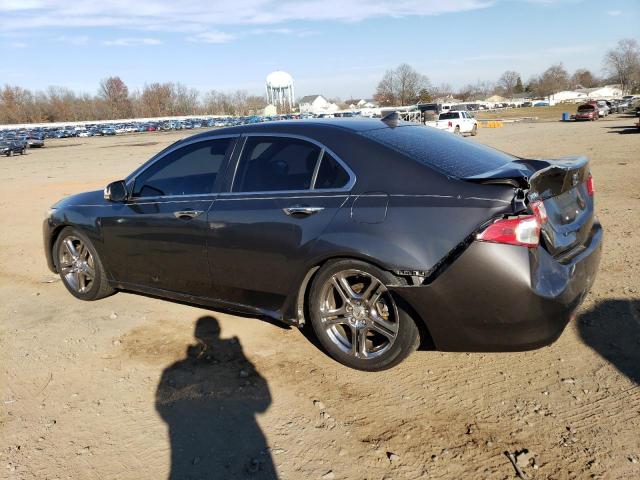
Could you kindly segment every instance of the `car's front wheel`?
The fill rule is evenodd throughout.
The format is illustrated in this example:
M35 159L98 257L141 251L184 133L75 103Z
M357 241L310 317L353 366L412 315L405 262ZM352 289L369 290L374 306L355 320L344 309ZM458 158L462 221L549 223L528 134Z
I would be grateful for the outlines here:
M419 343L419 331L413 319L398 303L386 286L398 280L391 274L364 262L353 260L339 260L328 263L319 270L312 283L309 298L309 311L313 328L319 340L330 356L341 363L352 368L368 371L377 371L390 368L398 364L416 349Z
M116 292L109 286L104 269L96 251L88 237L80 231L71 227L65 227L58 236L53 248L53 256L57 270L65 286L73 296L79 299L88 301L101 299Z

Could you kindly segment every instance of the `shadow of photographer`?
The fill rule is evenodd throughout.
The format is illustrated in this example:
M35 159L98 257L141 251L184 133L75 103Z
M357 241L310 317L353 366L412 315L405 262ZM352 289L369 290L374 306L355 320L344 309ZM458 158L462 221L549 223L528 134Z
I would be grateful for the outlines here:
M171 448L171 470L168 479L234 479L238 478L273 479L277 477L266 439L256 420L256 414L265 411L271 403L271 397L266 380L256 372L253 366L244 355L238 338L221 339L218 321L213 316L204 316L197 320L194 334L196 343L187 347L185 358L164 369L156 394L156 409L168 426Z

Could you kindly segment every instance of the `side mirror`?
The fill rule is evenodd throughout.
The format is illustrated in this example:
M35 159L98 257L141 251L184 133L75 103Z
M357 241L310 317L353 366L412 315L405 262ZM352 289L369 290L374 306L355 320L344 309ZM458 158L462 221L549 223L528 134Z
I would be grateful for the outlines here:
M114 202L124 202L127 198L127 192L125 183L122 179L111 183L107 185L104 189L104 199Z

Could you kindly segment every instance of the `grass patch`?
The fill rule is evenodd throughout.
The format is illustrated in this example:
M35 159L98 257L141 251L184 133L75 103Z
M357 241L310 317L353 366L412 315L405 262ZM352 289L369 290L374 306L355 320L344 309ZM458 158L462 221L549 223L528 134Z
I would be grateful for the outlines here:
M567 103L565 104L558 104L554 106L540 107L509 108L491 112L483 111L476 112L476 118L480 120L513 119L527 117L535 117L540 120L562 120L562 112L567 112L571 115L575 114L580 104L575 104Z

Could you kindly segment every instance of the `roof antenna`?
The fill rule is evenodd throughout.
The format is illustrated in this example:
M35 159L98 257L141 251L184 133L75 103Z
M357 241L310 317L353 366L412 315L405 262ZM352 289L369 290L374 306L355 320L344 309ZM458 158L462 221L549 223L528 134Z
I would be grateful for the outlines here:
M400 118L397 111L393 110L388 112L383 112L383 117L382 115L381 121L391 128L394 128L398 126L400 119Z

